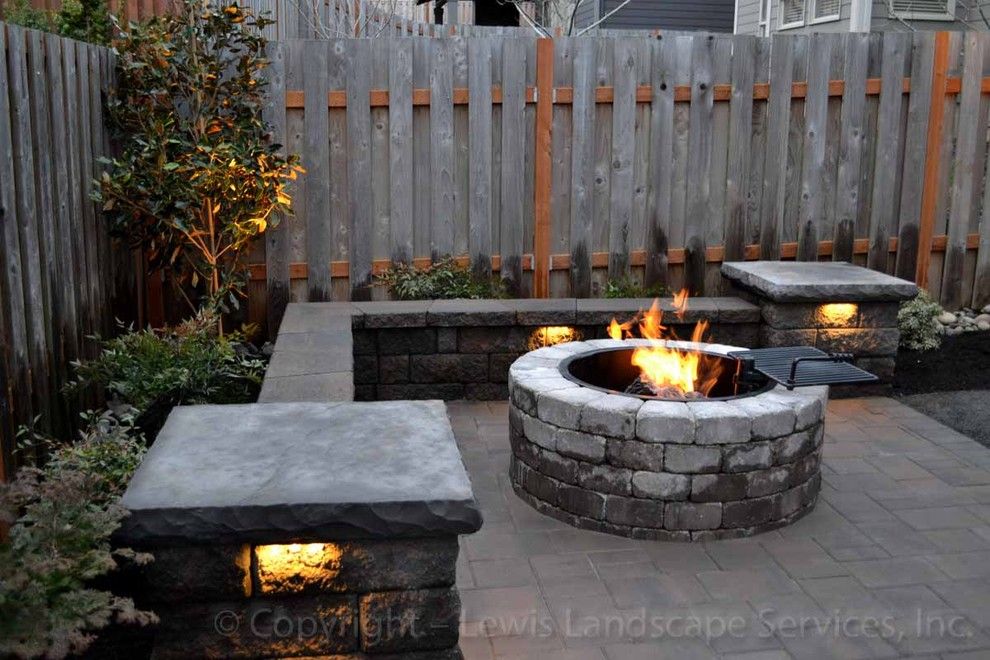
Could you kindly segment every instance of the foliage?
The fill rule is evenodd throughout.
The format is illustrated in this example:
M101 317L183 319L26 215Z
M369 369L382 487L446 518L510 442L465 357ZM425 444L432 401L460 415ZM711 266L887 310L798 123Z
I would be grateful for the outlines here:
M32 29L53 32L62 36L101 45L109 44L112 26L106 0L64 0L57 12L33 8L29 0L16 0L5 7L4 19L9 23Z
M653 298L666 296L670 292L662 285L658 284L648 287L628 276L617 279L611 279L607 281L604 293L604 298Z
M902 304L899 310L897 319L900 333L900 346L909 350L924 351L936 349L941 345L942 335L942 327L936 317L943 311L938 303L932 300L928 293L922 290L915 298Z
M291 211L287 184L300 170L295 156L280 156L281 145L272 143L261 112L267 101L267 83L262 74L268 64L261 30L272 22L234 4L217 6L203 0L183 0L177 12L132 26L114 43L118 54L118 85L108 100L110 122L121 149L119 157L105 161L107 168L94 192L116 233L148 251L153 267L174 269L181 281L194 289L204 288L206 303L221 310L239 306L236 296L244 286L243 248L278 221L280 215Z
M379 283L385 286L399 300L409 300L468 298L474 299L505 297L506 293L502 282L494 278L487 279L478 277L465 267L458 266L453 258L447 258L422 268L400 263L394 264L377 278Z
M148 562L151 556L124 549L111 550L110 537L126 513L117 502L146 448L128 421L107 413L89 416L87 428L76 443L60 448L47 437L34 440L53 450L45 467L23 467L11 484L0 484L0 519L12 524L6 542L0 545L0 656L61 658L85 650L95 638L94 633L112 621L143 625L157 621L153 613L137 610L131 600L93 587L92 581L115 569L119 561Z
M265 370L265 360L252 354L242 342L240 333L218 336L215 330L215 317L204 312L179 326L160 330L129 331L103 343L100 355L93 360L74 364L78 380L73 387L96 384L105 387L112 397L123 403L134 407L138 413L138 424L148 435L154 435L172 407L183 404L252 402L256 399Z

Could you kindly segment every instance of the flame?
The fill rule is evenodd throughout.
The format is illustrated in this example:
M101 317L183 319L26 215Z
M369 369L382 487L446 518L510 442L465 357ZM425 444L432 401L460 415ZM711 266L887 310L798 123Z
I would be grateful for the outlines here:
M649 340L649 345L636 347L631 358L632 364L640 368L640 379L649 385L656 394L664 398L689 398L707 395L717 382L721 368L720 363L697 351L688 351L668 347L665 340L676 339L676 334L662 323L663 313L658 300L654 300L649 310L638 314L623 324L613 319L608 328L609 336L614 339L632 338L636 329L640 337ZM673 297L674 313L678 319L684 320L688 304L688 290L682 290ZM708 329L707 321L699 321L692 330L691 341L702 342Z

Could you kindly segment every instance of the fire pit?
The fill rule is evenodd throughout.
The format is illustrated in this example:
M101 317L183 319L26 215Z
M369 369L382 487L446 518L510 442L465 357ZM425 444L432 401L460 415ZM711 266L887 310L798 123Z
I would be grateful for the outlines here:
M746 349L702 342L703 326L696 328L691 341L666 340L657 305L632 323L612 324L611 335L625 338L568 343L532 351L515 362L510 369L511 480L517 494L539 511L575 526L625 536L666 540L691 540L745 536L785 525L812 510L820 485L820 464L827 385L788 390L753 367L752 361L733 355ZM629 337L636 331L645 338Z

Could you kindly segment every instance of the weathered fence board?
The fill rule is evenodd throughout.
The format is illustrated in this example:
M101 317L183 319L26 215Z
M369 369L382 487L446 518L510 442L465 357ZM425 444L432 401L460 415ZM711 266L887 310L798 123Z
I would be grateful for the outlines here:
M109 237L106 222L89 198L95 176L102 170L96 159L107 153L109 141L102 113L114 56L106 49L0 23L0 235L0 479L10 475L16 428L37 422L38 430L66 437L76 424L80 405L92 405L96 399L70 400L60 390L72 377L70 362L92 354L95 346L88 336L112 331L119 300L115 299L120 263L131 265L130 258L121 262ZM137 310L132 301L125 320L135 319Z

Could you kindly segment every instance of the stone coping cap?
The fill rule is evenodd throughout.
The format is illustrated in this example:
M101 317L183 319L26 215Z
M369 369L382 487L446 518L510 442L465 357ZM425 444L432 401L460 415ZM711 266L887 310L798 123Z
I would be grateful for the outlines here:
M553 298L549 299L503 299L483 300L461 299L445 300L312 303L289 303L278 334L336 331L349 317L352 328L381 328L442 326L553 325L560 324L599 325L607 322L614 316L629 317L650 307L654 299L592 299ZM694 323L702 319L723 323L760 322L760 307L736 297L700 297L689 300L686 317L677 320L671 315L673 308L669 297L661 299L661 307L670 322Z
M891 276L846 262L805 262L756 261L752 262L727 262L722 264L721 271L724 276L741 286L775 302L822 302L900 301L914 297L917 293L917 286L912 282Z
M232 542L286 542L312 540L454 535L475 532L482 522L442 401L397 401L391 402L288 403L184 406L175 408L133 478L121 504L130 511L117 535L123 542L137 545Z

